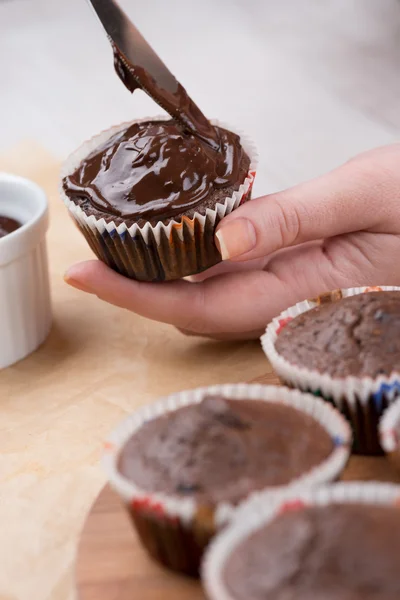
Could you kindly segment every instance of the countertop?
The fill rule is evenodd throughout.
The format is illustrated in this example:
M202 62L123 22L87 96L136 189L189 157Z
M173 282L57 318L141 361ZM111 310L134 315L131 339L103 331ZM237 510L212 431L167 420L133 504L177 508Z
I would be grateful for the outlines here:
M78 535L89 506L105 481L98 463L104 438L118 421L135 408L163 394L201 385L252 379L269 368L257 343L223 344L187 338L170 327L155 323L108 305L94 297L69 288L61 278L69 263L92 256L86 243L72 223L58 197L57 189L59 165L47 152L32 144L24 144L0 158L0 169L30 177L43 186L49 196L51 211L51 224L48 241L54 315L52 332L44 345L27 359L0 373L0 600L65 600L73 598L73 563Z

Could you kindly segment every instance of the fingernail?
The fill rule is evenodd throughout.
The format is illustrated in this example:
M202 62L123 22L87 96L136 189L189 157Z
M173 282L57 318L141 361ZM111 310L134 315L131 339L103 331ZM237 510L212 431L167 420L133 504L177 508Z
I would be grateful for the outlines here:
M217 246L221 254L223 260L234 258L242 255L248 252L254 248L256 244L256 233L253 224L247 219L240 218L229 221L225 224L222 222L220 227L215 235Z
M64 275L64 281L69 285L75 288L85 292L88 293L93 293L93 292L88 286L83 284L79 281L75 280L73 276L72 269L71 270L67 270L67 271Z

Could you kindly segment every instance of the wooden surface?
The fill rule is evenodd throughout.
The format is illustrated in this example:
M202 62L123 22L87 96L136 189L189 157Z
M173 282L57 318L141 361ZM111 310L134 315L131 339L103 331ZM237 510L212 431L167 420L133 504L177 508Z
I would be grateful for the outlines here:
M27 175L44 187L51 199L51 227L48 238L55 325L47 342L36 354L0 375L0 600L71 600L73 596L73 565L78 535L90 505L105 482L98 463L103 438L126 413L162 394L197 385L249 379L264 371L265 362L258 344L216 344L184 338L171 328L146 321L67 287L62 280L63 271L73 262L91 257L89 249L70 223L57 199L58 161L83 140L112 124L159 111L140 91L131 97L113 74L109 45L84 0L0 0L0 170ZM322 173L359 151L399 139L400 53L400 4L398 0L300 0L201 0L122 0L123 5L206 113L230 121L254 137L262 153L254 194L269 192Z
M151 560L141 546L128 515L119 498L109 487L105 486L93 504L84 525L79 543L76 568L76 578L79 600L189 600L201 600L205 598L199 583L187 578L170 573ZM400 482L399 475L384 457L364 457L352 456L342 480L371 480ZM273 373L256 379L257 382L276 384L277 380Z
M155 399L162 394L207 384L243 381L262 372L266 363L258 343L223 344L187 338L169 326L158 324L103 303L95 297L72 289L63 282L63 273L71 263L93 257L86 242L73 225L58 197L58 163L37 145L25 144L0 157L0 169L31 177L45 188L50 200L51 224L48 239L54 322L50 337L37 352L18 364L0 373L0 600L71 600L74 596L73 568L78 537L86 514L105 481L98 463L104 439L120 419L139 406Z

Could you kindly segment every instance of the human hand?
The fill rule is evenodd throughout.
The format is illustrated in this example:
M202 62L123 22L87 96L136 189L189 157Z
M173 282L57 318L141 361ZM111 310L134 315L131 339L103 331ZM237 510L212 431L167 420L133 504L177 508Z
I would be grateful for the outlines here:
M400 143L361 154L330 173L282 192L259 198L241 206L222 221L217 230L216 241L225 262L192 279L161 283L142 283L122 277L98 261L90 261L70 267L65 277L67 283L97 296L101 299L149 318L174 325L184 333L222 339L246 339L258 337L272 318L294 303L337 288L364 285L394 285L400 282Z

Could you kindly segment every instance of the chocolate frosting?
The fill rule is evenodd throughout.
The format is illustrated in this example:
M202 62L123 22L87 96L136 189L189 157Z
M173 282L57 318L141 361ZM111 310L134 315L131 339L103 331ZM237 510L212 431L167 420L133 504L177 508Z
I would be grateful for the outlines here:
M225 566L223 576L231 596L236 600L312 600L398 600L400 596L400 511L398 507L357 504L344 504L309 508L285 513L258 530L234 550Z
M208 397L199 404L184 407L145 423L129 440L122 450L119 460L119 469L122 474L146 490L193 498L206 505L213 505L222 501L238 503L252 491L269 486L283 485L308 471L327 458L333 449L333 442L321 425L310 416L286 405L252 400L231 400L220 397Z
M242 162L243 152L238 136L221 128L216 128L221 150L216 152L198 137L182 131L176 121L152 121L143 123L135 123L113 136L104 144L85 159L73 174L65 178L63 183L66 194L71 197L80 196L88 199L96 209L126 218L168 218L192 208L200 203L215 190L230 186L237 181Z
M129 31L135 39L125 42L138 49L135 55L135 62L129 61L114 44L113 47L115 71L121 80L131 93L136 89L142 89L151 97L172 117L187 131L200 138L216 151L220 149L220 142L216 131L187 93L184 87L170 74L159 68L161 64L158 58L143 39L140 33L134 28Z
M0 238L4 237L10 233L11 233L21 227L20 223L14 219L8 217L2 216L0 216Z
M238 135L212 125L188 95L185 89L166 68L132 23L125 27L122 12L118 11L126 54L113 45L115 71L130 92L140 88L153 98L175 121L151 122L132 125L113 137L83 161L75 173L63 179L64 192L71 198L80 197L89 200L93 207L106 213L129 219L162 219L169 218L195 207L215 191L230 187L237 183L244 153Z
M345 377L350 375L376 377L381 374L389 375L394 371L400 371L400 292L389 291L385 292L371 292L345 298L337 302L319 306L295 318L281 331L276 342L276 349L285 359L294 364L336 377Z

